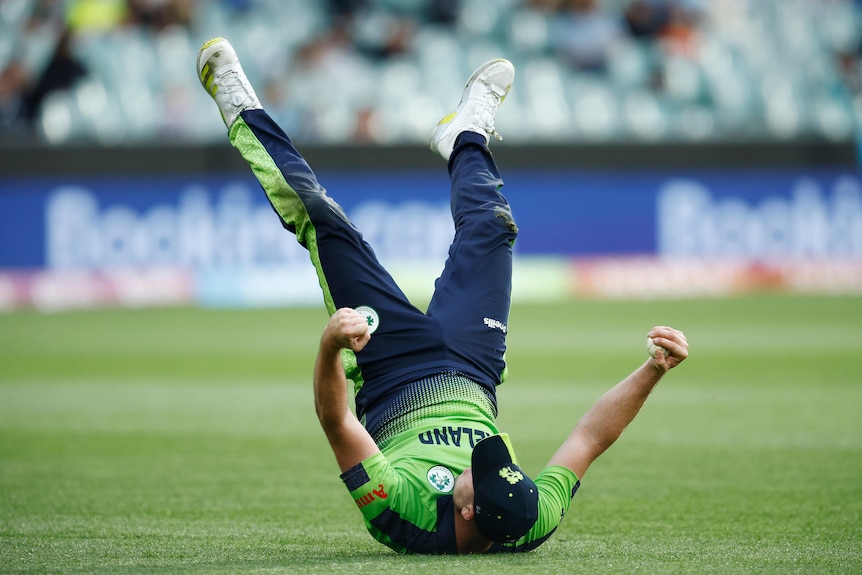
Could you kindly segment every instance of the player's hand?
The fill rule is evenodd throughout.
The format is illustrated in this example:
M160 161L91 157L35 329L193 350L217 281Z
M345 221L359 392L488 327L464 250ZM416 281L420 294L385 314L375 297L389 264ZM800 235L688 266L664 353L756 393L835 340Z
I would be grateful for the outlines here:
M655 352L655 357L650 360L659 372L664 373L678 365L688 357L688 345L687 340L683 332L667 326L657 326L652 328L648 334L648 337L652 338L655 345L661 347ZM667 353L662 352L663 348Z
M334 346L340 349L348 348L355 352L361 351L370 340L371 336L366 317L350 308L341 308L332 315L323 333L321 346Z

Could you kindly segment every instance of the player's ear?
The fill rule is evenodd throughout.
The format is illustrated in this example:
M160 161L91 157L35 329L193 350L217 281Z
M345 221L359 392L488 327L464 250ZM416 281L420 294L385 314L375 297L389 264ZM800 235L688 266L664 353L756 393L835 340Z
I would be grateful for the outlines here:
M471 521L475 515L474 505L472 502L466 506L461 508L460 512L463 519L467 521Z

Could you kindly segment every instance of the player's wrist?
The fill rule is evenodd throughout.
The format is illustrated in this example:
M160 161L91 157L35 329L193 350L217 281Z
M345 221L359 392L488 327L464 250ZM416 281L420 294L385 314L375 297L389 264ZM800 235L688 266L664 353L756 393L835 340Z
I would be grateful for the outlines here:
M319 354L323 357L339 356L341 349L345 348L347 342L343 342L340 336L326 328L321 338L319 346Z

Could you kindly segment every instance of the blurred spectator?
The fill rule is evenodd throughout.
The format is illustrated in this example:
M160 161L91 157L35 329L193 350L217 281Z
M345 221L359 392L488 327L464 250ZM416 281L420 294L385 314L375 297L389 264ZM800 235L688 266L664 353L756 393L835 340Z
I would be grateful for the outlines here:
M554 13L560 10L563 0L523 0L522 4L529 9L539 12L546 13Z
M24 95L30 85L30 77L23 63L18 59L12 59L0 73L0 132L12 133L21 128L22 111L24 104Z
M141 119L140 133L158 133L143 124L177 114L189 121L172 123L177 141L210 138L208 131L196 128L186 85L196 81L175 58L189 58L200 33L233 37L259 58L249 61L248 72L263 78L268 108L293 134L310 141L374 141L384 128L391 142L416 138L410 122L393 122L377 107L376 86L400 73L408 81L425 74L439 84L457 80L462 60L501 53L526 65L524 71L538 72L539 79L569 81L570 71L593 71L593 86L608 93L608 110L650 101L656 122L679 113L683 105L726 124L714 133L734 136L740 129L763 130L775 108L759 79L779 62L798 62L798 73L786 81L800 94L820 94L850 111L841 117L862 124L861 0L423 0L205 0L0 0L3 19L0 40L0 130L18 133L39 117L41 103L50 91L68 89L91 68L93 74L122 74L125 68L98 50L104 45L171 70L172 81L148 83L149 89L135 92L151 113ZM541 106L524 85L518 90L526 119ZM109 101L118 98L116 77L93 77ZM799 115L799 132L807 135L821 129L811 115ZM465 26L486 13L501 24L483 28ZM157 33L171 29L170 41L163 44L136 32L143 30ZM75 129L93 132L97 114L84 114ZM69 40L88 33L96 33L73 45L86 60L79 61L69 47ZM584 94L563 92L563 104L573 105ZM524 125L521 137L531 137L533 127ZM341 80L342 88L334 93L328 88Z
M255 8L255 0L220 0L223 5L235 13L243 13L251 11Z
M653 39L659 35L667 25L670 19L670 8L667 0L631 0L625 8L623 14L624 20L629 33L636 39Z
M843 80L851 92L855 94L862 94L862 59L860 59L860 51L851 52L847 51L840 52L836 55L839 71Z
M189 27L192 19L193 0L127 0L129 16L131 23L143 26L157 32L174 25Z
M428 25L453 26L458 18L459 0L329 0L330 8L334 27L342 27L348 31L357 50L372 59L379 60L409 54L414 51L413 40L422 27Z
M662 44L669 53L691 57L696 55L698 41L700 37L699 30L704 13L702 4L698 1L684 0L675 0L669 7L668 21L659 33Z
M76 33L106 31L114 28L128 20L128 13L126 0L69 0L67 8L66 21L69 27Z
M0 74L0 128L6 133L22 134L30 131L32 120L52 80L53 72L47 69L53 65L57 69L58 54L52 54L55 38L63 31L64 6L60 0L38 0L26 6L22 13L20 28L15 35L14 50L7 61L3 62ZM67 46L58 46L59 50L67 49Z
M385 59L409 53L413 50L412 42L420 26L418 22L411 17L378 10L376 11L362 11L355 14L345 29L349 35L354 46L359 52L375 60Z
M346 24L342 22L332 26L326 34L322 34L300 48L296 55L295 63L298 68L305 71L327 68L331 66L337 67L338 63L345 60L350 52L354 51L351 35Z
M32 5L27 22L27 28L34 31L44 24L55 24L63 21L65 6L63 0L36 0Z
M71 88L78 80L86 75L87 71L83 64L76 59L70 49L71 33L67 27L62 33L56 44L53 54L47 65L42 71L34 85L24 95L20 115L27 123L32 123L38 115L43 101L48 94L57 90L65 90Z
M361 99L361 79L370 77L367 61L358 53L352 40L346 21L342 20L331 27L327 33L319 35L299 49L286 76L290 80L283 83L272 82L266 89L267 96L279 99L274 102L280 121L284 115L288 115L289 125L295 126L297 136L313 140L350 139L357 128L360 110L349 106L357 106ZM289 114L285 107L288 102L303 112L298 116ZM337 127L330 123L332 117L338 117L342 124ZM324 87L339 84L341 90L333 91Z
M605 71L611 51L621 36L622 29L618 20L602 10L597 0L566 0L557 17L552 42L555 49L565 62L575 69L595 71Z
M451 26L456 23L461 3L460 0L437 0L431 2L428 11L427 18L429 22L444 25Z
M842 80L852 94L857 95L862 95L862 31L854 25L852 34L842 42L838 42L832 48L838 71ZM862 21L862 0L854 0L853 16L857 22ZM860 120L860 128L862 128L862 120Z
M70 48L72 32L64 23L64 7L62 2L51 0L42 0L34 4L24 23L25 34L19 46L21 56L12 57L0 74L0 124L4 132L29 133L38 117L44 100L51 92L69 89L87 73L86 67L74 56ZM28 57L28 49L32 38L46 43L48 50L45 55L48 59Z
M67 22L74 31L107 31L126 24L139 26L157 32L174 25L189 27L194 17L194 0L69 0L67 4ZM233 11L242 11L253 8L253 0L220 0Z

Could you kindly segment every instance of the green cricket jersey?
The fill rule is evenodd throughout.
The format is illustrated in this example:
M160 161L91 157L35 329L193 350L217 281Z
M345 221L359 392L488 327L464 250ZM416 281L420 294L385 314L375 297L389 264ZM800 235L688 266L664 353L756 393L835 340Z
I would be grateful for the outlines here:
M456 373L443 373L410 384L393 403L392 414L374 437L382 451L356 465L341 476L363 516L368 530L374 538L398 552L433 553L457 553L454 530L454 507L451 496L456 477L470 466L472 450L476 443L487 436L499 433L494 420L495 409L485 390L471 380ZM493 552L529 551L544 542L554 531L567 511L578 484L578 478L565 467L549 467L533 478L539 490L539 517L533 528L519 541L509 544L494 544Z

